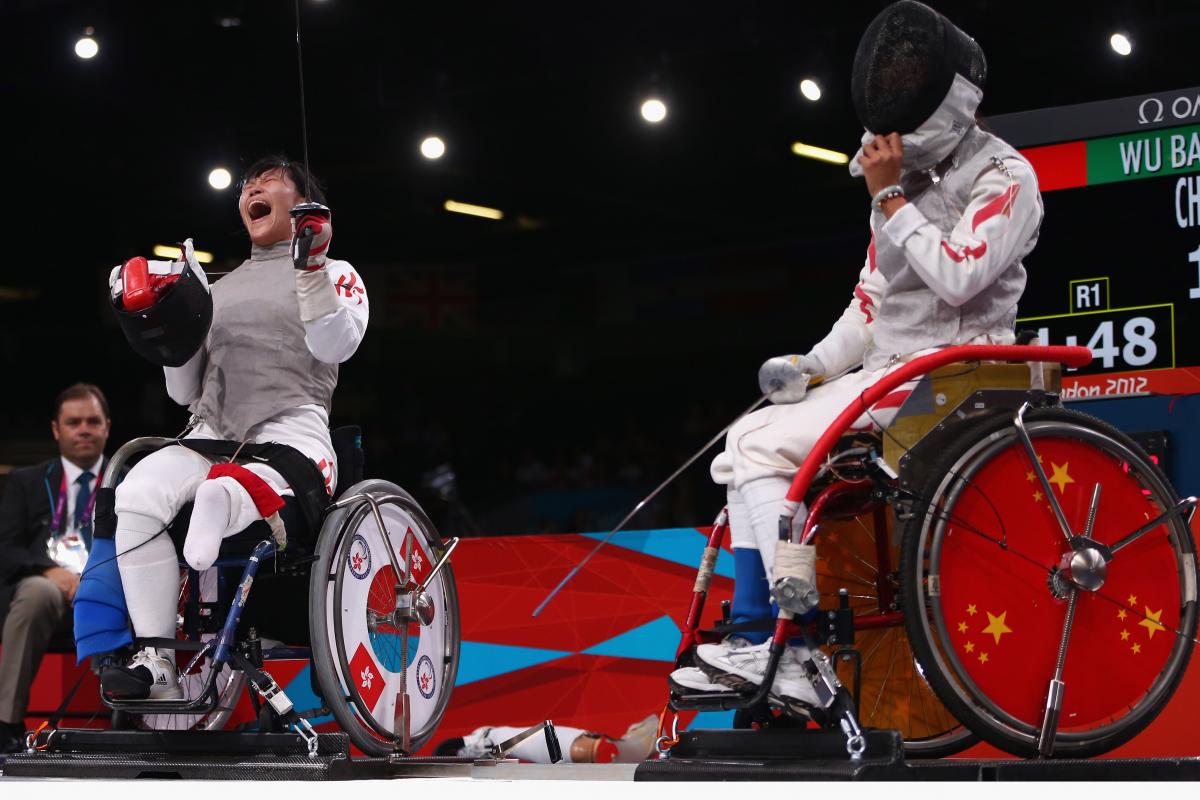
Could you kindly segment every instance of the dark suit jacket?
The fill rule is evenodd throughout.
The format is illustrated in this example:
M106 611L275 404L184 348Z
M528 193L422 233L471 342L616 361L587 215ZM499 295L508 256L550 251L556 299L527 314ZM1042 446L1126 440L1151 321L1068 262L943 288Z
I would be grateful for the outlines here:
M57 457L49 461L30 467L13 470L8 476L3 497L0 501L0 623L5 618L17 582L26 576L39 574L56 565L46 553L46 541L50 534L50 525L53 512L51 501L57 502L62 476L62 461Z

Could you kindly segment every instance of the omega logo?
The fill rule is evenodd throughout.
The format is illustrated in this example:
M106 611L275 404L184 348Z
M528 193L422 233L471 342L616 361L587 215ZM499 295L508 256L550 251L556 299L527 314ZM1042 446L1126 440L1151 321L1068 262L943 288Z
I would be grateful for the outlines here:
M1165 105L1163 101L1155 97L1151 97L1142 101L1138 108L1138 124L1144 124L1162 122L1167 112L1176 120L1182 120L1200 115L1200 95L1193 99L1185 95L1179 95L1172 100L1169 107Z

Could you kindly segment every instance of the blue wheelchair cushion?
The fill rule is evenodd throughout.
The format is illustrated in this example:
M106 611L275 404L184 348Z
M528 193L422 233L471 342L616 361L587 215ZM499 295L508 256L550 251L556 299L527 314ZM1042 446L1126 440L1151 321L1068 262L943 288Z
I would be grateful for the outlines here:
M116 558L115 542L113 538L95 538L93 544L88 565L83 572L74 603L74 629L78 663L91 656L111 652L133 642L122 584Z

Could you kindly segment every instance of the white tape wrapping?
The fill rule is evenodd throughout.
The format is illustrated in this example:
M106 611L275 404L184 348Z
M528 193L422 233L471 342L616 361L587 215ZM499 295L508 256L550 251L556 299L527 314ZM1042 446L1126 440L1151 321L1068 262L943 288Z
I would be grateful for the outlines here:
M816 545L806 545L780 540L777 544L774 571L774 580L778 581L783 578L792 577L808 581L816 587Z
M700 567L693 589L694 592L707 592L713 575L718 555L718 548L706 547L702 559Z

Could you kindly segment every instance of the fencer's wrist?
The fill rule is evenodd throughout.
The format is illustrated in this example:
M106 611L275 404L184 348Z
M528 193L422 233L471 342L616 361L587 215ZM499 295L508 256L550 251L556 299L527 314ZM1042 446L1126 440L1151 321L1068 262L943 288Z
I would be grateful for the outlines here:
M871 201L871 205L873 209L884 210L884 204L898 199L902 200L906 198L903 188L897 184L891 184L884 187L874 194Z

